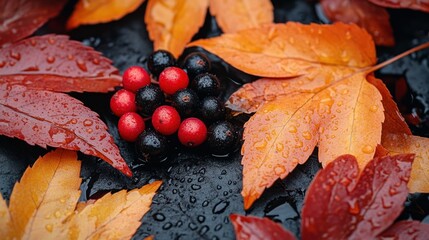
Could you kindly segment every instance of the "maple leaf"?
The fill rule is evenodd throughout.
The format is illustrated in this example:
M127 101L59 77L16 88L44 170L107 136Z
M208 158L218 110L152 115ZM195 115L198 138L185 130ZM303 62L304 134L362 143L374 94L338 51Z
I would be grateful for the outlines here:
M2 227L0 231L1 236L9 239L97 239L97 237L130 239L132 235L140 225L140 219L149 210L152 199L161 182L156 181L141 188L129 191L123 190L114 194L108 194L92 203L88 203L80 212L75 210L80 194L79 188L81 181L79 177L81 162L77 160L76 152L61 149L57 149L38 159L31 168L27 169L23 175L20 182L16 184L12 192L8 209L5 201L0 195L0 222Z
M11 43L26 37L33 33L47 21L58 14L64 6L67 1L65 0L52 1L48 0L34 0L30 1L20 0L14 1L4 0L0 0L0 5L2 8L0 15L0 47L7 43Z
M267 218L261 218L249 216L243 216L235 214L231 214L230 218L235 230L237 240L258 239L274 240L279 239L288 240L292 240L296 239L294 235L290 232L286 230L278 224L272 221Z
M233 34L226 34L216 38L195 41L189 46L200 46L217 55L238 69L248 73L271 78L264 78L243 86L230 97L226 105L232 109L245 112L256 112L245 125L242 150L244 208L248 209L259 196L279 178L283 179L299 164L303 164L318 145L319 160L324 167L333 159L343 154L351 154L357 157L361 169L372 159L378 146L381 142L382 126L385 117L383 103L388 107L398 109L384 85L380 85L369 72L374 71L371 67L375 62L375 50L371 37L363 30L355 25L336 23L332 25L305 25L294 23L266 26L258 29L246 30ZM386 129L406 124L389 110L386 115L389 123Z
M429 224L425 224L417 221L400 221L396 223L395 223L389 228L377 237L379 238L377 239L395 239L399 240L420 239L425 239L428 237L429 233Z
M129 1L117 0L111 0L106 2L105 0L80 0L75 6L75 8L67 23L67 28L72 29L85 24L93 24L104 23L119 19L128 14L136 10L145 0L133 0Z
M408 8L422 11L429 12L429 2L425 1L417 0L403 0L399 1L395 0L367 0L373 3L384 7L395 8Z
M118 70L113 66L111 61L89 47L85 46L80 42L69 40L69 36L57 35L45 35L30 38L17 42L5 48L0 49L0 83L8 82L14 84L26 85L31 88L64 92L74 91L79 92L105 92L110 91L121 84L121 77Z
M132 174L125 161L121 156L118 148L115 144L113 139L107 131L107 126L98 118L98 114L85 107L82 102L66 94L48 91L31 89L25 86L19 85L13 85L9 83L0 83L0 134L21 139L32 145L36 144L42 147L50 146L63 148L73 150L79 150L83 153L99 157L126 175L131 176Z
M346 23L354 23L367 30L372 36L377 45L386 46L393 46L395 42L394 41L393 32L389 20L389 13L382 7L373 4L367 1L357 0L322 0L320 3L328 19L332 21L340 21Z

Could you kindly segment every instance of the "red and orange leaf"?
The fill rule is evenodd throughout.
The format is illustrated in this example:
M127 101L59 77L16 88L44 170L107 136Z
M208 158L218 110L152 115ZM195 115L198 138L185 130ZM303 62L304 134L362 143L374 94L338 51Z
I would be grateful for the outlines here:
M348 155L340 156L317 174L307 191L302 212L302 239L372 239L376 237L392 224L402 211L404 202L408 194L407 185L414 156L410 153L401 155L376 158L368 164L359 176L359 167L355 157Z
M3 198L1 194L0 195L0 226L4 226L2 227L0 229L0 236L8 236L9 234L10 229L7 227L3 227L6 226L8 226L11 220L10 213L5 200Z
M369 1L380 6L392 8L406 8L423 11L428 12L429 12L429 2L424 0L399 0L401 1L395 0L367 0Z
M218 24L222 31L226 33L230 33L245 29L258 27L264 24L269 23L273 23L274 17L273 6L270 0L210 0L210 13L215 16Z
M12 1L8 0L0 0L0 4L1 8L0 13L0 47L7 43L11 43L26 37L32 34L40 27L50 19L60 13L61 10L64 6L67 0L58 0L54 1L46 0L16 0Z
M404 134L383 134L382 140L382 144L391 154L412 153L416 155L412 168L410 180L408 185L410 192L420 192L429 193L429 138L427 138L416 136Z
M393 31L389 21L389 13L382 7L373 4L365 0L323 0L320 2L327 17L333 22L354 23L368 31L374 39L376 45L387 46L393 46L395 42L394 40Z
M235 236L237 240L249 240L247 239L256 240L275 240L279 239L286 240L295 240L296 238L292 233L285 229L280 225L272 221L267 218L261 218L250 216L243 216L235 214L231 214L230 218L235 230Z
M120 19L126 15L136 10L145 0L111 0L107 1L103 0L80 0L76 5L74 10L67 23L67 28L72 29L77 27L81 25L92 24L104 23Z
M66 94L40 90L34 90L22 85L14 85L7 83L2 83L0 86L0 134L21 139L32 145L36 144L42 147L50 146L63 148L73 150L78 150L86 154L96 156L104 160L123 173L128 176L133 175L121 155L111 136L107 131L107 126L98 118L98 114L85 107L82 102Z
M67 36L55 35L45 35L31 38L20 41L0 50L0 82L8 82L12 84L17 84L26 85L30 88L63 92L75 91L80 92L106 92L121 84L121 77L118 70L113 66L111 61L89 47L85 46L80 42L69 40Z
M429 224L425 224L418 221L400 221L395 223L389 228L377 237L379 238L377 239L391 239L400 240L421 239L426 239L429 235Z
M306 92L296 93L278 97L274 100L266 103L251 117L245 125L243 137L245 142L242 147L243 185L244 208L248 209L255 200L259 198L265 188L270 187L276 180L285 178L297 165L305 162L311 154L315 146L319 147L319 160L325 167L330 161L343 154L352 154L356 156L361 170L373 158L376 146L381 143L381 125L384 119L381 96L375 87L368 83L362 74L356 74L350 77L334 83L315 93Z
M371 36L364 30L353 24L336 23L331 25L324 25L312 24L308 25L292 22L284 24L271 24L255 29L242 30L236 33L224 34L218 37L194 41L187 46L199 46L218 56L236 68L247 73L264 77L294 77L306 74L312 71L318 71L321 65L332 65L347 66L353 68L364 68L376 63L375 48Z
M169 51L176 57L180 56L186 45L198 31L203 24L204 23L207 10L209 4L209 0L188 1L174 0L170 1L164 0L149 0L146 10L145 17L145 21L150 38L154 43L154 50L164 49Z

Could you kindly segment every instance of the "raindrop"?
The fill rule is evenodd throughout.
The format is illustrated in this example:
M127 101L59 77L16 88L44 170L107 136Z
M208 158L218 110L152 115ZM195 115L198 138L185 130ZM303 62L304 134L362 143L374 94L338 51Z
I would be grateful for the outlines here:
M93 123L93 121L89 119L85 119L87 120L84 120L83 125L86 126L91 126Z
M188 227L192 230L196 230L197 229L197 225L196 224L191 222L192 223L189 223Z
M164 215L160 213L157 213L153 215L153 218L157 221L164 221L165 220L165 216Z
M309 140L311 140L312 136L312 134L310 132L306 131L305 130L302 134L302 137L303 135L304 139Z
M200 177L196 180L199 182L203 182L204 181L204 177L200 176L202 177Z
M54 58L56 57L50 56L47 57L47 62L51 64L54 63L56 59Z
M205 220L205 216L201 215L200 214L197 218L198 222L203 223Z
M16 60L18 61L22 58L21 57L20 53L11 51L10 53L10 57L11 57Z
M227 201L221 200L223 201L221 201L214 206L213 211L212 209L213 214L219 214L224 212L229 205L229 202Z
M228 194L227 190L226 192L225 190L223 193L224 196L227 196Z
M54 216L57 218L61 217L61 215L62 215L60 211L55 211Z
M98 65L100 62L100 60L96 58L95 57L92 61L93 64Z
M221 173L221 175L226 175L227 173L227 171L226 170L222 170Z
M372 112L376 112L378 110L378 106L376 105L374 105L370 107L370 111Z
M48 232L52 232L53 230L53 225L51 224L47 224L46 226L45 224L45 228Z
M4 67L6 64L6 62L4 61L0 61L0 68Z
M284 149L284 145L281 143L277 143L276 146L276 151L280 152Z
M200 229L199 234L202 235L204 235L207 231L208 233L209 227L208 226L204 226Z
M191 203L195 203L196 202L196 198L194 196L190 196L189 202L190 200Z
M79 59L79 60L76 61L76 63L79 69L85 72L87 72L87 67L84 61Z
M280 176L286 172L286 171L285 167L279 165L275 167L274 170L275 174L278 176Z
M372 146L368 145L367 145L362 148L362 152L366 154L370 154L373 153L374 149Z
M192 183L191 187L193 190L197 190L201 189L201 185L193 184Z
M266 147L267 143L267 141L263 140L259 141L254 144L254 147L258 150L262 150Z
M222 227L222 224L217 224L219 225L216 225L214 229L215 231L219 231Z
M217 185L216 188L217 190L221 190L222 188L222 186L221 185Z
M292 133L296 133L297 132L297 128L295 126L291 126L288 128L288 132Z
M353 198L353 200L349 202L349 213L354 214L354 215L359 214L360 210L358 203L355 198L354 200Z
M172 223L168 222L167 223L163 225L162 229L165 230L171 229L170 228L174 225Z
M204 207L208 206L209 202L209 200L208 202L207 200L203 202L202 205Z

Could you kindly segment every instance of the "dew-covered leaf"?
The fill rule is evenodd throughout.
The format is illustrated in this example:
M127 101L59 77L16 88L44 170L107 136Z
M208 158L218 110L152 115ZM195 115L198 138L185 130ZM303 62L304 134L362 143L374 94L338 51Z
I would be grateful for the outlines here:
M256 240L274 240L278 239L287 240L292 240L296 239L294 235L289 231L285 229L280 225L272 221L267 218L261 218L250 216L244 216L233 214L230 217L232 223L234 227L236 239L239 240L245 240L249 239Z
M394 39L392 28L389 21L389 13L382 7L373 4L365 0L322 0L321 2L324 12L331 21L334 22L354 23L368 31L372 36L376 44L376 45L387 46L393 46L395 42Z
M429 2L424 0L399 0L401 1L395 0L367 0L369 1L380 6L392 8L406 8L423 11L428 12L429 12Z
M223 32L230 33L245 29L258 27L264 24L273 22L274 18L273 6L270 0L221 0L223 1L215 0L210 0L210 13L216 17L217 24L219 25Z
M75 8L67 23L67 28L72 29L77 27L81 25L89 24L93 24L104 23L119 19L137 9L145 0L111 0L107 1L103 0L79 0L75 6Z
M427 224L417 221L400 221L395 223L391 226L385 231L381 234L379 235L377 239L391 239L399 240L422 239L426 239L429 235L429 224Z
M314 148L318 146L319 161L325 166L331 161L342 154L352 154L356 156L361 170L373 157L377 146L381 141L381 125L384 119L383 108L380 94L374 86L367 82L363 74L356 74L343 79L314 92L295 92L288 95L281 96L261 106L255 114L246 122L243 136L244 142L242 147L243 181L243 187L242 194L244 198L244 206L247 210L255 200L259 198L265 188L270 187L276 180L285 178L298 164L302 164L309 158Z
M174 0L169 1L163 0L149 0L144 18L150 38L154 44L154 50L164 49L169 51L176 57L180 56L186 45L198 31L205 21L209 0L188 1Z
M72 150L78 150L86 154L96 156L107 162L127 176L133 175L121 155L118 148L107 130L107 126L99 118L98 114L85 107L82 102L63 93L59 93L41 90L36 90L20 85L13 85L9 83L2 83L0 86L0 134L21 139L32 145L59 147Z
M212 38L199 40L192 42L187 46L199 46L218 56L231 65L240 70L249 74L265 77L294 77L307 74L313 71L318 71L322 65L336 65L354 68L364 68L376 63L375 48L371 36L364 30L353 24L336 23L331 25L312 24L308 25L294 22L289 22L285 24L269 24L259 28L243 30L236 33L231 33Z
M408 194L407 184L409 177L414 156L409 154L387 156L371 160L359 176L359 166L355 157L350 155L344 155L337 158L317 174L307 191L302 214L302 239L372 239L376 237L392 224L402 211L404 202Z
M26 85L30 88L56 91L63 92L75 91L80 92L106 92L121 84L121 77L118 70L112 66L112 61L104 57L93 49L84 45L78 41L69 40L68 36L58 35L46 35L34 37L17 42L5 48L0 49L0 82L8 82L14 84Z
M26 37L32 34L40 27L50 19L60 13L67 0L58 0L54 1L46 0L0 0L0 4L1 8L0 13L0 47L7 43L11 43Z

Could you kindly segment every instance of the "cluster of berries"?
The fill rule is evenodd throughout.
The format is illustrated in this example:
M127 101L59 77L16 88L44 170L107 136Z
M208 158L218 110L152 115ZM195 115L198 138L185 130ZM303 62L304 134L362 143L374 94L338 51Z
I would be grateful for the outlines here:
M136 151L144 161L149 161L155 157L164 157L169 136L176 136L181 144L187 147L196 147L207 141L208 147L213 154L225 154L232 150L238 141L238 136L235 126L226 119L226 110L223 103L219 98L221 91L221 83L217 76L210 73L211 63L205 54L199 53L192 53L185 57L180 67L177 66L177 61L171 53L163 50L159 50L154 52L149 56L147 66L154 80L152 82L150 74L144 68L137 66L130 67L124 72L122 81L123 89L118 90L112 97L110 101L111 111L120 118L118 122L118 130L121 138L129 142L136 142Z

